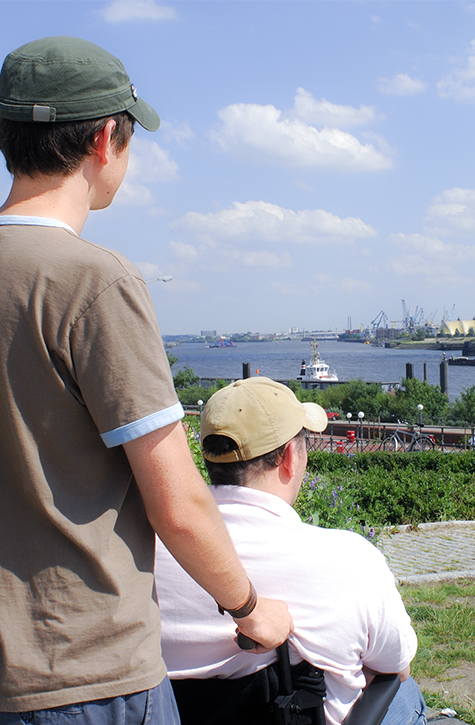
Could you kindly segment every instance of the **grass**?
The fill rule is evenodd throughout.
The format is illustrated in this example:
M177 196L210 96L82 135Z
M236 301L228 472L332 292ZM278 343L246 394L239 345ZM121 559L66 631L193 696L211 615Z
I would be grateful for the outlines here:
M475 583L470 580L457 580L453 582L444 582L432 584L400 585L400 591L418 637L419 648L411 667L411 673L417 681L427 678L443 683L443 693L423 692L428 706L438 709L449 707L457 711L458 717L470 725L475 725L475 703L468 698L460 698L457 694L456 681L448 671L461 666L473 666L475 662Z

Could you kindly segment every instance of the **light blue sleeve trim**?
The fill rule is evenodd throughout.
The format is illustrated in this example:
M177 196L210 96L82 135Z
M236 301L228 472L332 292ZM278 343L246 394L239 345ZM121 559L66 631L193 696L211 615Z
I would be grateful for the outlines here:
M173 406L157 412L135 421L110 431L101 434L101 438L108 448L114 447L136 439L146 434L164 427L181 419L184 415L184 411L182 406L179 402Z

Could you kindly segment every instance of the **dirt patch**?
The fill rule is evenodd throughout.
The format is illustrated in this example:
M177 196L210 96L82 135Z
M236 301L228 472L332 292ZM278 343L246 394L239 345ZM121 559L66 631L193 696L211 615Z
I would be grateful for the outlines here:
M458 666L447 670L440 680L425 678L419 678L418 683L421 689L431 693L440 694L457 703L462 707L467 708L473 708L475 704L475 667L473 663L465 662Z

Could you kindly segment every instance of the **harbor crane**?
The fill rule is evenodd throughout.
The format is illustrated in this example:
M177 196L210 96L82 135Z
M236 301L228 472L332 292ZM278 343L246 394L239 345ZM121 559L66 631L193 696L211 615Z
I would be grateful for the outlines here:
M372 327L372 332L376 329L383 328L388 328L388 318L385 312L384 311L380 311L380 312L372 322L370 323Z
M422 307L417 306L413 316L411 316L411 308L407 306L404 299L402 299L403 317L403 326L406 332L413 330L417 327L422 325L423 318L424 312Z

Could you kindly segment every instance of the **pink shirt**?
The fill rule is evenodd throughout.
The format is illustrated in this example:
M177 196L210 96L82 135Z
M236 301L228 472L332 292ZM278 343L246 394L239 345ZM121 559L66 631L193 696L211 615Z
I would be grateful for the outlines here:
M296 628L290 639L292 665L304 659L325 670L327 693L326 710L327 722L332 725L340 724L365 685L363 664L379 672L399 672L409 664L417 650L417 639L382 552L359 535L345 531L325 529L302 523L297 513L279 497L246 487L222 486L211 488L240 557L259 595L286 600ZM156 580L162 618L162 640L163 654L171 679L216 677L227 678L242 677L266 666L276 659L275 652L258 655L242 652L234 642L236 623L228 616L219 616L214 600L186 574L157 539L156 564Z

